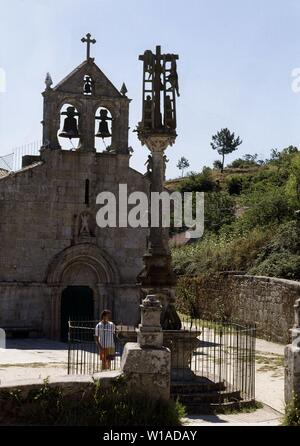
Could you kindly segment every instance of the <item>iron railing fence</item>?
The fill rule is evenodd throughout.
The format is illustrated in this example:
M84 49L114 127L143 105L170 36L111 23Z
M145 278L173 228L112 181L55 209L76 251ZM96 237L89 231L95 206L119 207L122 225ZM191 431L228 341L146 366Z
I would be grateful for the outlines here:
M191 369L196 375L207 378L214 383L224 384L224 389L233 392L240 392L242 399L255 400L255 361L256 339L256 328L255 324L245 324L227 321L212 321L182 317L183 329L191 334L196 333L198 342L195 345L195 338L191 337L188 342L186 350L191 351L188 361ZM181 362L180 357L176 360ZM172 366L176 369L176 364Z
M256 327L252 324L240 324L231 322L202 320L182 316L182 331L164 331L164 345L170 348L172 359L172 379L179 382L184 382L191 379L191 375L208 379L211 383L220 383L226 391L240 392L241 398L251 400L255 399L255 361ZM94 336L97 321L69 321L69 330L68 369L68 374L93 374L101 371L102 364ZM136 327L116 324L116 335L115 339L116 353L110 364L112 370L119 370L121 362L125 342L136 342Z
M82 321L69 321L68 363L68 374L92 374L100 372L102 369L102 365L97 345L95 339L95 328L99 321ZM124 346L129 338L135 337L135 327L126 325L115 324L116 326L116 334L114 338L115 342L115 353L114 357L110 362L110 370L119 370L121 363L121 358Z

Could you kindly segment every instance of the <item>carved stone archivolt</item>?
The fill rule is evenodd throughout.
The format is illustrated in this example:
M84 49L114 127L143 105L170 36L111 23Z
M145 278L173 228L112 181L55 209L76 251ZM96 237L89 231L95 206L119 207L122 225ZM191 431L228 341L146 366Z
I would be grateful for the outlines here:
M68 248L59 253L53 260L49 266L46 279L47 283L53 285L60 284L64 275L70 269L72 265L84 264L93 270L97 278L97 283L108 283L115 284L119 283L120 277L117 267L112 259L101 249L94 245L83 243Z

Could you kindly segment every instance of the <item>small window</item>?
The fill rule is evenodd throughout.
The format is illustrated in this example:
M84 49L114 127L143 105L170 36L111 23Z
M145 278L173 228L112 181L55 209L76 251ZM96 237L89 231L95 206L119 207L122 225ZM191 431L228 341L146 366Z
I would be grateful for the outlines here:
M92 79L89 75L85 75L84 78L83 91L84 95L91 96L93 92L93 89L94 83Z
M89 205L90 188L90 183L89 179L86 179L85 184L85 204L88 205Z

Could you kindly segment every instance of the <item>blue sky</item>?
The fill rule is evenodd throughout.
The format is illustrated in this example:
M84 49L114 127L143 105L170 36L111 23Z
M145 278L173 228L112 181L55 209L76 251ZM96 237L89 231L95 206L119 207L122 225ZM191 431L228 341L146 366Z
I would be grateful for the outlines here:
M42 102L45 74L49 70L55 84L85 59L85 49L80 40L88 31L98 40L91 50L97 64L119 89L125 80L131 99L130 122L132 131L141 117L141 86L142 66L137 57L146 49L154 49L156 44L161 44L164 51L177 53L181 56L178 65L181 93L178 103L179 136L175 146L168 150L169 162L167 176L172 177L179 175L176 166L179 157L184 156L190 160L190 170L198 171L205 165L211 165L218 155L210 148L211 136L222 127L228 127L240 135L244 142L238 153L228 157L228 161L246 153L256 153L266 158L272 148L282 148L291 144L300 146L300 93L292 92L292 70L300 65L300 0L125 0L0 0L0 68L5 70L7 81L6 93L0 93L0 155L8 154L12 148L41 138ZM135 150L131 165L141 171L147 156L146 148L142 148L135 134L131 132L130 143Z

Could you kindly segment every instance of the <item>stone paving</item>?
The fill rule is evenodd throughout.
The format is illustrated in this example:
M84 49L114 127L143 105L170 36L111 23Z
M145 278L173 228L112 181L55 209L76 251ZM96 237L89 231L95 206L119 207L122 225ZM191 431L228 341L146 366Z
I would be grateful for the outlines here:
M207 425L222 426L226 425L235 426L277 426L281 424L282 414L266 405L261 409L259 409L254 412L250 413L239 413L227 415L205 415L191 416L184 419L184 425L189 426L203 426Z
M283 358L284 346L257 339L256 348L256 399L264 403L264 407L252 413L245 413L215 416L205 416L189 417L185 420L185 424L194 425L217 424L236 425L280 425L284 407L283 395L284 387L284 377ZM67 375L67 344L43 339L25 339L23 340L7 340L7 349L0 349L0 384L10 384L22 379L53 377Z
M15 340L7 340L7 349L0 349L0 384L9 384L22 379L40 378L44 379L50 376L62 376L67 374L67 344L43 339L19 339Z

